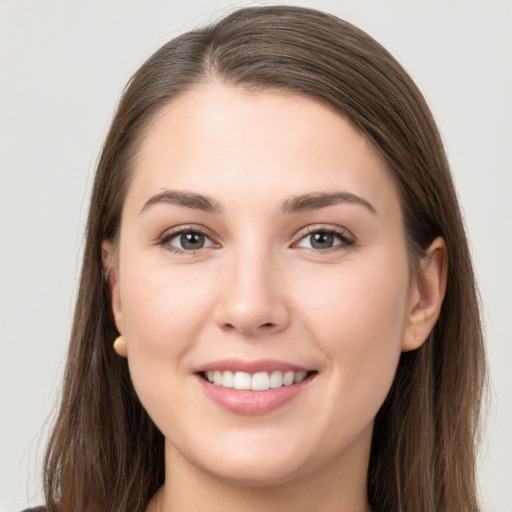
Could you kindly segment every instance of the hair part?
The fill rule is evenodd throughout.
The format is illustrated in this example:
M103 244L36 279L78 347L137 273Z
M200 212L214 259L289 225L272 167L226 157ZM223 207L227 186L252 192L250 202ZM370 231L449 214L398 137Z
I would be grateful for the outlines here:
M48 512L143 511L164 480L164 439L139 402L131 381L126 360L116 356L111 344L117 335L110 304L110 294L103 270L101 249L103 241L117 243L123 206L133 167L144 136L161 111L181 93L218 81L227 85L260 91L275 90L303 94L334 109L376 145L394 178L399 191L410 263L416 264L435 237L442 236L446 242L449 262L447 290L438 323L421 349L402 354L390 393L376 417L368 475L368 501L376 512L401 512L415 510L430 512L478 512L479 508L476 491L475 461L481 397L485 376L485 362L477 292L462 217L440 135L425 100L406 72L384 48L361 30L327 13L298 7L272 6L239 9L213 25L176 37L151 56L133 76L123 94L100 157L92 193L81 276L59 413L48 446L45 461L45 488Z

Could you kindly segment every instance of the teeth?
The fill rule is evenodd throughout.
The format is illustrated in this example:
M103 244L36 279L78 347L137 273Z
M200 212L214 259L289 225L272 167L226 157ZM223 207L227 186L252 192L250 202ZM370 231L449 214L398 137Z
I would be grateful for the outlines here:
M234 374L230 371L224 371L226 372L222 372L222 380L221 384L223 387L232 388L234 387Z
M254 374L252 377L252 389L255 390L268 390L270 386L270 380L269 376L267 372L261 372Z
M305 379L307 375L307 372L301 371L302 372L297 372L294 377L294 383L298 383Z
M288 371L284 373L283 378L283 385L286 386L290 385L294 383L295 374L296 373L292 371Z
M283 384L283 373L279 371L273 371L270 377L270 388L278 388L282 386Z
M248 390L252 389L252 381L251 376L249 373L241 372L236 372L234 376L233 386L235 389L242 390Z
M253 374L244 372L218 371L209 371L204 373L206 378L210 383L219 386L241 390L247 390L262 391L281 387L299 383L307 377L307 372L303 371L296 372L292 371L287 371L260 372Z

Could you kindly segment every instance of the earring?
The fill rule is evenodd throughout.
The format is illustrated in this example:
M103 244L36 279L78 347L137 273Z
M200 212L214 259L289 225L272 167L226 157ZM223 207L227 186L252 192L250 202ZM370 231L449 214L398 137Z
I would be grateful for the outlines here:
M126 357L127 353L127 348L126 339L121 335L120 335L114 340L113 347L115 352L119 355L123 357Z

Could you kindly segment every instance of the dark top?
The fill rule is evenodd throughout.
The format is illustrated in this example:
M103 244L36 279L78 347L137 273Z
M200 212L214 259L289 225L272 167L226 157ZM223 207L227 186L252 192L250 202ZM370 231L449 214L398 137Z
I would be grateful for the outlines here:
M22 512L44 512L44 507L34 507L36 508L31 508L23 510Z

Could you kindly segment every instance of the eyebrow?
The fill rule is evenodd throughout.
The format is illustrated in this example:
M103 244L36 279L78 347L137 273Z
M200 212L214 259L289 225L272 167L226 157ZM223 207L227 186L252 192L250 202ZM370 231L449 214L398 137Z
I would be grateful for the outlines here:
M343 191L337 191L339 192L325 193L312 193L293 197L285 201L281 208L282 212L286 214L290 213L294 213L302 211L311 211L342 203L349 203L363 206L373 214L377 214L376 210L370 202L354 194Z
M199 210L210 213L221 213L222 209L219 203L212 199L204 195L190 192L166 190L151 197L144 205L141 211L142 212L157 204L170 204Z
M323 193L318 192L293 197L286 200L281 207L281 213L286 214L295 213L303 211L311 211L320 209L342 203L347 203L360 205L376 215L377 212L373 205L366 200L354 194L343 191ZM199 210L209 213L222 213L222 206L215 200L204 195L190 192L166 190L151 197L144 205L141 211L142 212L157 204L171 204Z

